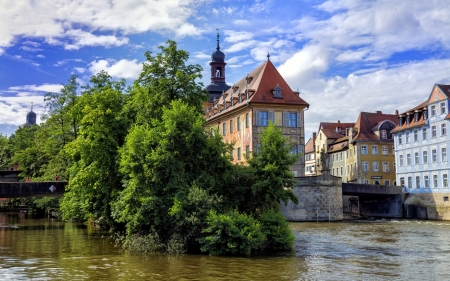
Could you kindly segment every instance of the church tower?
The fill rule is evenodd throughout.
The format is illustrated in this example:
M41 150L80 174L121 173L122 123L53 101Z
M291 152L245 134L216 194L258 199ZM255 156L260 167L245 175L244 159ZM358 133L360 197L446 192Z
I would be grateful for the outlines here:
M30 112L27 113L26 118L26 123L22 126L27 127L29 127L33 125L36 125L36 117L37 117L36 113L33 112L33 105L32 103Z
M211 56L211 60L210 64L211 68L211 83L205 88L209 93L209 98L208 102L211 103L216 99L219 99L222 93L229 89L231 87L226 84L225 79L225 66L226 64L224 60L226 55L220 50L219 39L219 33L217 33L217 42L216 51L213 52Z

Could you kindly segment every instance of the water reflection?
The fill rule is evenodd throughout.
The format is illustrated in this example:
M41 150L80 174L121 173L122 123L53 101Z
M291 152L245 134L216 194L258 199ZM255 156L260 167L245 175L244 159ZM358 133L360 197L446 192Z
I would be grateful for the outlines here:
M236 257L213 257L200 255L169 256L156 254L142 255L131 254L114 247L113 241L107 238L109 233L82 224L66 223L50 218L40 218L21 213L0 214L0 280L7 280L163 280L383 280L387 279L436 280L450 280L450 273L446 266L450 256L449 233L450 223L425 221L391 221L323 223L292 223L291 227L296 237L294 253L271 257L254 257L250 258Z

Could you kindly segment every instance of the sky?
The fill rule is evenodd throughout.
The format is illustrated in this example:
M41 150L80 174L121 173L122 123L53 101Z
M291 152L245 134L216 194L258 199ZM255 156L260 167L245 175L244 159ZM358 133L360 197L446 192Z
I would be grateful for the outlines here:
M305 139L309 139L321 122L356 122L360 111L373 112L380 110L384 113L404 112L426 100L435 84L450 84L450 0L282 0L126 0L0 0L0 134L9 135L25 122L32 103L39 120L46 110L43 96L48 92L59 92L63 84L67 83L72 74L77 74L80 85L86 85L92 75L104 69L115 79L125 79L130 85L141 71L145 51L158 52L158 47L170 39L176 41L179 48L190 52L189 64L199 64L204 68L202 81L205 86L210 83L210 67L211 53L215 51L217 28L220 35L220 48L225 53L227 83L234 84L267 59L267 54L293 90L299 90L303 99L311 105L305 113Z

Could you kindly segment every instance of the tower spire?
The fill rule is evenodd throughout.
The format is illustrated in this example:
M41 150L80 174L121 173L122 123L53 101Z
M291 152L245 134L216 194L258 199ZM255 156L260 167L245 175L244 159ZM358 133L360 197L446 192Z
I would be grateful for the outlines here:
M31 113L33 110L33 102L31 102Z
M219 30L220 29L216 28L217 32L217 45L216 50L220 50L219 39Z

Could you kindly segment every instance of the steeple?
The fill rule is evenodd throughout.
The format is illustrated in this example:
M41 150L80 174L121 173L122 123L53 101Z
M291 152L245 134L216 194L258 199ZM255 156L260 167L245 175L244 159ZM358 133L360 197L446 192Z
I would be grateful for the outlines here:
M30 112L27 113L26 118L26 124L35 125L36 123L36 113L33 112L33 103L31 104L31 108Z
M216 50L212 53L211 58L210 67L211 65L211 84L206 87L210 95L209 102L213 102L214 98L219 98L222 92L224 92L230 88L225 81L225 66L226 64L224 60L226 55L220 50L220 36L217 28L217 41Z

